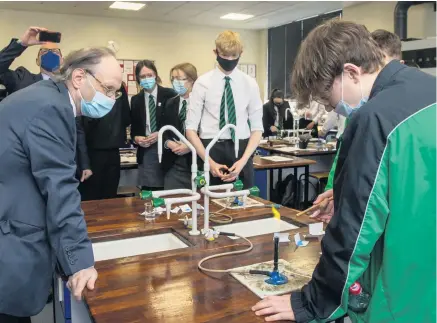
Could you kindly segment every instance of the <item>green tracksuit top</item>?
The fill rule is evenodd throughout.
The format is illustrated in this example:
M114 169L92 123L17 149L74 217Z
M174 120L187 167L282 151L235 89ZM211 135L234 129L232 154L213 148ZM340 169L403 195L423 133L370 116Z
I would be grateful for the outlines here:
M310 282L300 290L292 293L291 303L297 322L328 322L348 314L353 322L372 323L436 323L436 78L415 68L408 67L397 61L393 61L384 67L375 81L367 103L352 115L343 135L342 144L338 154L334 184L335 212L327 228L322 243L322 255ZM356 281L360 281L364 290L372 296L365 313L356 313L348 309L349 287Z
M338 157L341 146L341 137L337 140L340 140L340 143L332 165L329 173L327 183L325 187L325 191L327 191L333 188L333 185L335 173L337 162ZM347 126L349 118L348 120L348 117L345 121L345 129Z

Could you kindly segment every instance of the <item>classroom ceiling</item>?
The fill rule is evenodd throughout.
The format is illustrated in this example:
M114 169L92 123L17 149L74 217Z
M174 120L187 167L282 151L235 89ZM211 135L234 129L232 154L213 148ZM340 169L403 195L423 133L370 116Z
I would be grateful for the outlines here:
M69 14L104 17L111 17L131 19L144 19L150 21L157 21L229 28L256 29L262 29L282 25L293 21L320 14L341 9L352 4L352 2L334 1L147 1L145 7L139 11L132 11L108 9L112 1L0 1L0 9L20 10L46 12L62 14ZM239 13L255 15L253 18L243 21L223 20L219 17L229 13Z

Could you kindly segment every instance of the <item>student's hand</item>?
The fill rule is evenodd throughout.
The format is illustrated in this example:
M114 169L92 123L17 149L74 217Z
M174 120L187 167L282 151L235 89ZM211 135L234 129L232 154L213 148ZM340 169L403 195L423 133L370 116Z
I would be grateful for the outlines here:
M265 298L252 307L252 311L258 316L264 316L269 315L264 319L269 322L276 321L290 320L293 321L295 320L295 316L291 306L290 295L276 296L269 296Z
M320 204L320 208L316 211L309 217L313 218L317 218L316 219L326 223L329 223L334 213L334 200L330 200L330 202L328 199L333 197L333 190L331 189L319 195L315 201L314 204Z
M271 132L274 133L278 132L278 130L276 126L271 126L270 129Z
M79 181L83 182L89 178L93 175L93 173L90 169L87 169L83 170L81 178L81 180Z
M226 172L228 169L229 168L225 165L219 164L214 161L211 158L209 161L210 166L210 170L211 174L215 177L218 177L222 179L225 175L223 171L225 170Z
M306 127L307 130L312 130L315 125L315 124L314 120L313 122L309 123Z
M305 112L305 118L307 119L311 119L312 117L312 113L310 111L306 111L308 112Z
M147 138L143 136L135 136L134 139L135 142L139 145Z
M180 146L179 145L177 142L170 140L167 143L167 147L174 152L174 148L175 149Z
M98 273L94 267L88 268L75 273L74 275L69 277L67 285L76 299L79 301L82 299L82 294L85 287L90 290L93 290L95 286L95 283L98 277Z
M246 164L247 162L247 160L239 159L241 160L236 161L233 165L229 170L229 174L226 175L221 179L225 182L231 182L235 180L239 175L242 170Z
M155 132L146 137L147 138L143 141L150 146L151 145L157 142L158 138L158 132Z
M39 41L38 35L40 31L44 31L48 30L46 28L38 27L29 27L20 39L22 45L24 46L28 46L39 45L45 43Z
M178 155L184 155L191 151L188 147L188 146L183 143L179 143L177 147L174 149L172 149L172 152Z

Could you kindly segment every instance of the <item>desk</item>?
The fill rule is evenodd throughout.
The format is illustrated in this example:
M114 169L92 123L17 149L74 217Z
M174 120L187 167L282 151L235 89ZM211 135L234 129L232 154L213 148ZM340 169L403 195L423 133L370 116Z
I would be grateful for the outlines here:
M256 170L269 170L270 194L270 200L274 191L273 173L276 168L278 171L278 182L282 180L282 169L293 169L296 182L294 189L295 195L294 207L298 208L299 201L299 197L297 193L298 189L298 178L297 174L298 168L304 167L305 176L304 193L304 199L303 206L305 209L308 203L309 189L309 166L317 162L313 160L300 158L296 157L292 157L292 160L286 161L270 161L265 159L261 156L255 156L253 160L254 168Z
M264 322L263 318L255 317L250 308L260 299L228 274L208 275L197 270L197 263L203 257L221 252L242 249L244 242L223 237L213 242L206 242L201 236L191 237L175 215L169 220L162 216L152 224L148 224L137 214L144 209L143 201L135 198L85 202L82 204L92 242L120 239L134 236L154 234L158 232L174 232L190 244L189 248L159 253L99 262L95 264L99 274L95 290L86 292L85 297L87 310L95 323L115 323L152 322L179 323L204 322L227 323ZM272 234L250 238L254 245L254 249L246 255L223 257L206 263L207 268L232 268L273 259L273 247ZM280 245L280 258L295 262L304 262L312 267L316 265L320 256L320 244L313 240L307 247L294 250L293 243ZM226 211L236 216L235 222L271 217L270 209L258 208L244 211ZM306 217L295 218L296 211L286 208L281 208L282 219L295 223L298 219L302 228L290 232L307 232L304 224L312 221ZM211 211L218 209L211 203ZM202 218L198 223L204 223Z
M326 155L335 155L337 151L335 150L337 149L322 149L316 150L300 149L288 152L280 150L279 149L279 148L284 147L293 147L290 145L286 145L288 144L270 146L269 144L260 144L258 147L267 151L271 153L277 153L294 156L301 157L319 156Z

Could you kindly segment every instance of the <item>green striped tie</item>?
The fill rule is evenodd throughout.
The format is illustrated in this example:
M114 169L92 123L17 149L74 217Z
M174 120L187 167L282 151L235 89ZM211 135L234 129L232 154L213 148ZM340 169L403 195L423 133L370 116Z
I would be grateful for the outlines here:
M185 135L185 128L186 112L187 104L186 100L183 100L182 103L182 107L179 113L179 116L180 122L183 128L183 132Z
M233 97L232 89L230 85L230 77L226 76L225 79L225 85L220 108L220 121L219 125L221 130L227 123L231 124L236 125L236 120L235 105ZM235 131L231 128L231 137L234 142L235 140ZM226 123L225 113L225 106L227 107L228 121Z
M156 107L154 99L152 95L149 95L149 105L150 123L150 129L151 133L152 133L157 131L156 112Z

